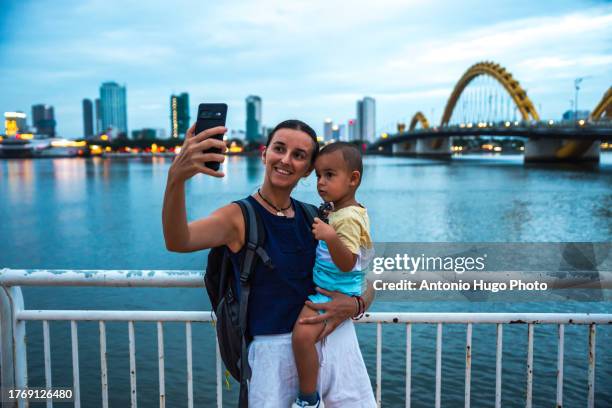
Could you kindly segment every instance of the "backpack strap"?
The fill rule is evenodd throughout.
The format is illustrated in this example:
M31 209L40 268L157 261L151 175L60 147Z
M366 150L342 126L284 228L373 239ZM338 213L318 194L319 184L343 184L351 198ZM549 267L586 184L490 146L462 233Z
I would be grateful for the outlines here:
M312 225L314 222L314 218L319 216L317 207L311 204L306 203L296 200L294 200L302 210L304 214L305 214L309 225Z
M241 291L239 313L239 324L241 335L241 344L240 371L241 375L239 401L239 407L248 407L248 383L251 377L251 370L248 362L247 335L247 314L248 302L250 291L250 277L254 270L256 265L257 257L269 268L274 268L270 258L263 247L265 240L265 231L262 220L251 204L246 198L235 202L240 206L245 222L245 235L246 239L244 252L240 267L240 280L239 282Z

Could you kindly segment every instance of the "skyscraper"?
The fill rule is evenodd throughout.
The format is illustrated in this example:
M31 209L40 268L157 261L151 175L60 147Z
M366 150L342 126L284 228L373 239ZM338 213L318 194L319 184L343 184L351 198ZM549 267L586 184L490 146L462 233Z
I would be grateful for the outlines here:
M125 86L121 86L114 82L104 82L100 88L100 96L102 131L104 131L110 128L117 134L115 135L127 134L127 114L126 91Z
M333 137L333 124L332 119L328 118L324 121L323 131L324 141L326 142L332 139Z
M52 106L42 104L32 105L32 122L33 126L37 128L37 133L46 135L50 137L55 137L55 128L56 122L54 118L54 111Z
M340 140L340 132L339 127L337 124L333 124L332 127L332 139L334 139L336 141Z
M85 138L90 138L94 135L93 120L93 105L91 99L83 99L82 103L83 115L83 134Z
M250 95L246 99L246 139L247 143L257 141L261 139L262 101L259 96Z
M338 126L338 140L346 142L348 141L348 137L346 129L346 125L342 124L341 124L339 125Z
M358 138L371 143L375 141L376 137L375 110L375 100L370 97L364 97L363 100L357 102L357 112Z
M100 135L102 132L101 105L100 100L101 99L97 98L96 97L95 102L95 131L96 135Z
M177 138L181 137L184 138L186 133L189 128L189 123L190 119L189 114L189 97L188 93L182 93L179 95L171 95L170 102L170 113L171 125L170 130L171 138Z
M363 123L362 125L363 117L363 101L358 99L356 109L355 130L354 139L352 140L362 140L363 138L362 131Z
M358 140L356 129L357 121L354 119L350 119L348 122L348 141Z

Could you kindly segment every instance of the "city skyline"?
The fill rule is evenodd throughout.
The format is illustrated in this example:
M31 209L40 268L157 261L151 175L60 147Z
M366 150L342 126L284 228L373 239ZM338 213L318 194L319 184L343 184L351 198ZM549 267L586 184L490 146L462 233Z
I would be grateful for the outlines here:
M437 124L454 84L470 65L481 60L492 60L506 67L525 88L544 119L559 119L574 97L574 78L586 77L580 89L579 110L592 109L612 81L612 47L606 39L612 37L612 6L601 2L498 2L492 9L476 2L460 3L383 2L368 6L358 1L349 10L338 3L276 4L268 1L227 5L208 3L180 8L154 2L144 13L141 6L121 4L122 14L101 25L120 4L93 1L77 3L59 10L39 2L9 2L0 13L3 22L0 55L5 62L0 69L4 92L0 97L0 111L30 111L31 106L41 103L54 106L59 136L82 137L82 98L94 95L99 84L112 79L131 88L128 103L129 129L168 128L168 96L181 90L191 94L190 117L194 117L199 102L228 102L228 128L245 129L244 97L250 94L259 95L267 106L261 121L269 127L290 116L304 120L322 134L323 119L329 117L341 124L355 117L355 102L367 95L376 99L376 132L392 129L398 121L407 121L417 110L423 111L433 124ZM18 30L18 15L27 15L37 23L29 30ZM210 17L212 24L197 24L203 14Z

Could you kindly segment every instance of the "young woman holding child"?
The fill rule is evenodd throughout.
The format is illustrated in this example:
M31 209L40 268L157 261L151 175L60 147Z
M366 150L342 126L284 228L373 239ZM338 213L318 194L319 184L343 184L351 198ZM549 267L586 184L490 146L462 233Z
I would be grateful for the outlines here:
M299 180L312 172L319 150L315 132L306 124L297 120L288 120L277 125L268 138L262 157L265 173L262 187L248 197L262 219L266 234L265 249L276 268L272 270L258 264L252 277L248 309L248 334L254 338L249 347L249 362L252 372L249 388L249 407L288 408L295 399L294 407L375 407L375 402L351 318L362 312L372 301L373 291L367 290L361 298L362 279L358 284L333 286L339 276L319 274L321 285L332 282L331 291L313 287L313 268L317 277L315 262L319 249L315 236L322 239L328 249L328 259L348 274L359 275L362 248L367 249L369 234L365 240L360 232L367 232L367 215L354 200L354 191L360 182L361 170L350 170L355 166L329 163L344 155L342 150L327 153L327 167L340 166L335 171L347 171L348 183L338 192L333 188L319 190L325 201L338 201L338 214L343 210L351 213L349 227L334 231L334 213L330 218L331 227L318 219L310 226L306 216L290 195ZM227 132L222 126L196 134L192 125L180 153L169 169L162 216L164 234L167 249L177 252L189 252L226 245L236 268L245 240L245 224L238 204L231 203L218 209L208 216L188 223L185 206L185 181L199 173L222 178L224 173L203 166L208 161L224 162L223 154L202 153L213 146L226 151L225 142L210 137ZM361 219L364 228L356 235L354 219ZM299 378L295 360L308 360L302 367ZM293 354L292 332L305 334L295 336L296 359ZM303 310L305 302L310 309L317 310L319 314ZM324 304L307 301L309 295L316 302L332 299ZM325 337L324 345L313 343ZM313 377L317 385L312 389ZM315 297L317 292L324 298Z

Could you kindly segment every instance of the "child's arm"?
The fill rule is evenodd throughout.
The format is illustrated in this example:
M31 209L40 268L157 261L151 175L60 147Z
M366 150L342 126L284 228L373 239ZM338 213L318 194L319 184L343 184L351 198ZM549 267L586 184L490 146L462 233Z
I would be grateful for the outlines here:
M343 244L333 227L325 223L318 218L314 218L313 233L316 239L325 241L327 245L334 264L343 272L348 272L352 270L357 260L357 255L353 253Z

